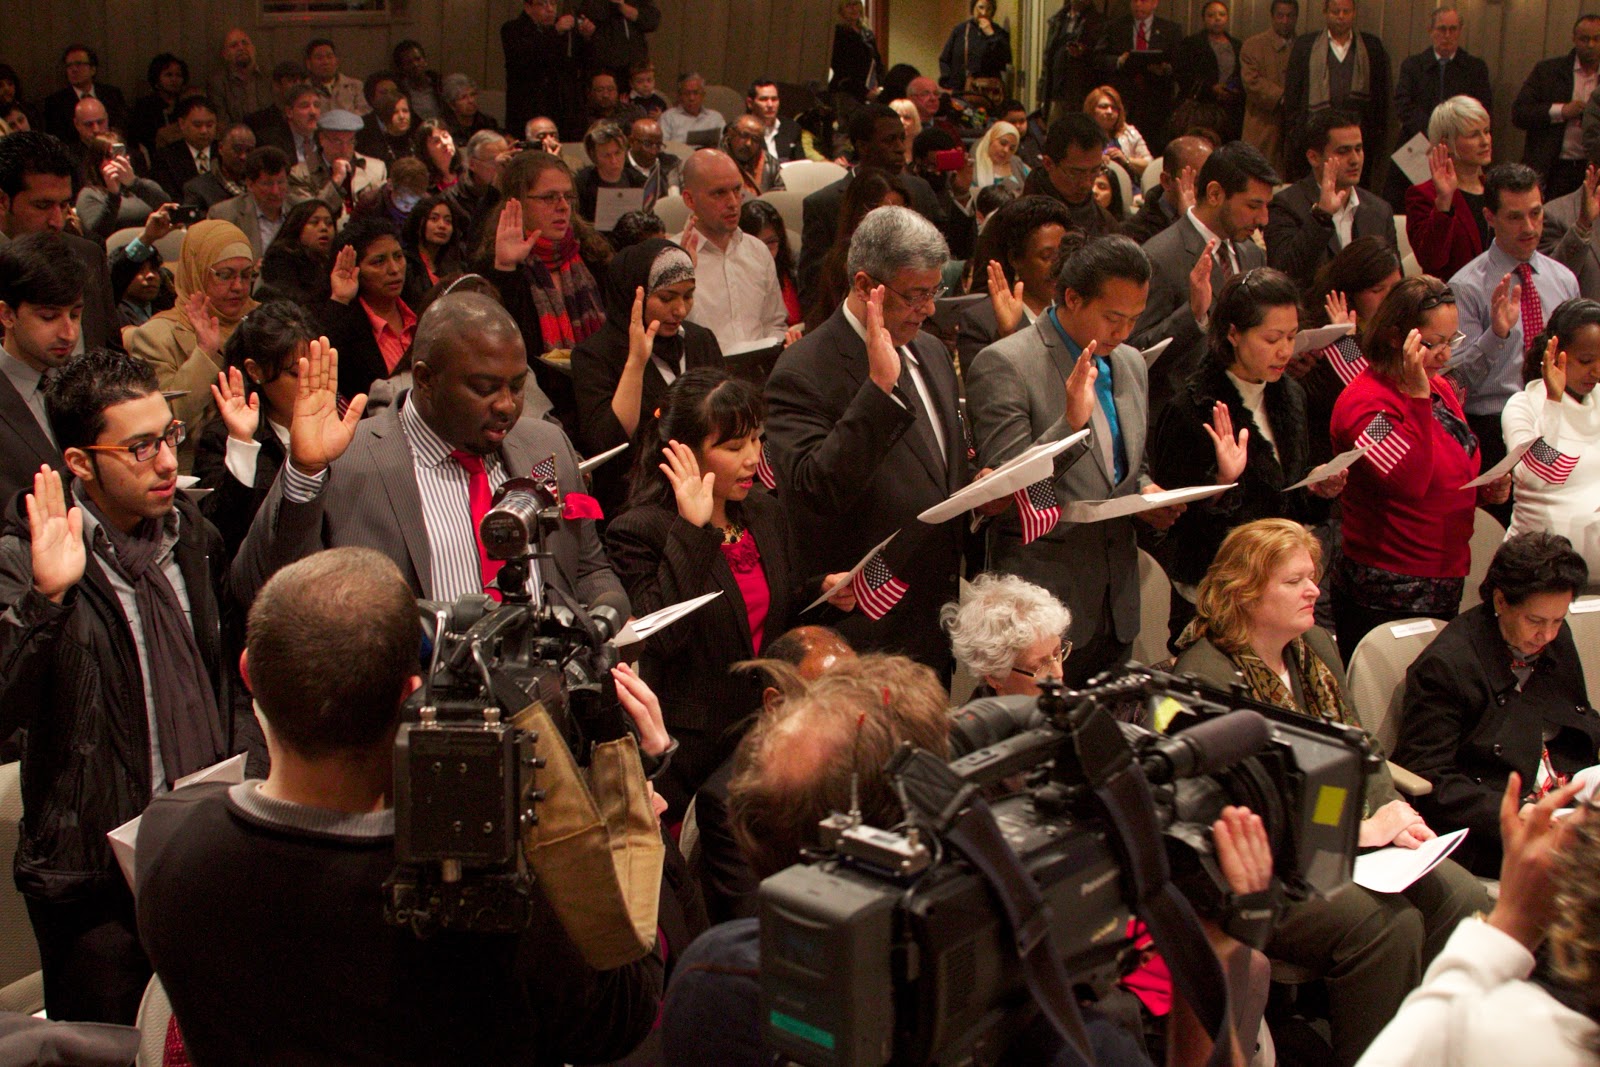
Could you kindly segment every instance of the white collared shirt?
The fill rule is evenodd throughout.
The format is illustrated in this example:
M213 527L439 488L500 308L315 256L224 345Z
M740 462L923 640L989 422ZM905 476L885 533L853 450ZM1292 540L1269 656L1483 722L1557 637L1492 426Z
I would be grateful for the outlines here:
M1359 202L1358 190L1353 186L1349 191L1350 195L1345 205L1332 214L1338 246L1342 249L1353 241L1353 225L1356 212Z
M688 320L712 331L724 352L739 344L783 337L786 329L787 317L774 260L763 242L735 229L724 251L700 234L692 241L696 284L694 305ZM672 239L687 248L681 232Z
M1564 122L1563 142L1559 158L1563 160L1582 160L1587 158L1583 142L1582 114L1575 118ZM1571 99L1587 103L1600 78L1600 68L1593 72L1585 72L1580 61L1575 58L1573 66L1573 93ZM1561 114L1566 102L1551 105L1551 122L1563 122Z
M764 128L764 139L767 152L775 158L778 158L777 135L782 122L781 117L769 127Z
M930 426L939 447L941 460L948 454L945 431L938 414L938 408L933 402L919 359L910 345L899 346L898 350L905 364L924 410L928 413ZM867 339L865 325L853 314L847 301L842 306L846 320L864 343Z
M1222 238L1209 229L1196 215L1194 209L1190 208L1187 213L1186 217L1197 229L1206 243L1214 241L1218 243L1217 254L1225 259L1229 270L1234 273L1239 272L1239 264L1236 251L1231 242Z
M1327 34L1330 47L1339 62L1343 64L1354 42L1354 32L1349 39L1342 45L1332 38L1331 34Z

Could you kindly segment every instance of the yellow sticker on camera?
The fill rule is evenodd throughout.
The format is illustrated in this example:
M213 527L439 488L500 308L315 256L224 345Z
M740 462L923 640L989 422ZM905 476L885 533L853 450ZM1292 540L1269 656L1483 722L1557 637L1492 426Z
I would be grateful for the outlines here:
M1337 826L1341 819L1349 791L1344 788L1326 785L1320 787L1313 814L1313 822L1318 825Z

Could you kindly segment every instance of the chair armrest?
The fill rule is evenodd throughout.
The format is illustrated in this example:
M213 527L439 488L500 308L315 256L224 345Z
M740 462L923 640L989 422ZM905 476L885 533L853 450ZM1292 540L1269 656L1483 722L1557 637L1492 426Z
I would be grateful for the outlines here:
M1425 779L1390 761L1386 762L1394 784L1397 790L1404 795L1412 797L1427 795L1433 791L1433 784Z

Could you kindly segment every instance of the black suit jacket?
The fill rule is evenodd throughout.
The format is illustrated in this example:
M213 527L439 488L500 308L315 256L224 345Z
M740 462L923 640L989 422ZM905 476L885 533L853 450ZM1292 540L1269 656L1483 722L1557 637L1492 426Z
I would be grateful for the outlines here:
M1318 222L1311 211L1320 196L1320 186L1315 178L1309 176L1275 194L1269 206L1269 220L1265 232L1268 264L1287 274L1309 290L1317 270L1337 253L1335 226L1332 222ZM1358 202L1352 226L1352 239L1375 235L1397 249L1394 209L1387 201L1367 189L1357 187Z
M784 351L767 383L767 436L802 572L824 574L850 569L875 545L899 531L883 555L888 569L909 587L895 608L876 622L858 611L847 615L837 627L856 649L902 652L950 676L950 649L938 619L939 608L957 597L964 518L934 526L922 523L915 516L968 483L970 472L966 435L957 407L957 381L947 349L933 336L922 332L913 341L947 445L942 459L934 454L930 428L918 426L906 392L916 392L904 372L892 398L869 379L866 344L855 332L841 307L828 320Z
M1134 50L1135 22L1131 15L1123 15L1108 21L1094 50L1094 66L1102 79L1116 88L1123 98L1128 121L1140 130L1152 152L1159 154L1165 143L1164 129L1176 95L1177 83L1174 74L1156 75L1131 62L1121 70L1117 70L1117 61L1123 54ZM1183 34L1176 22L1155 16L1151 21L1148 46L1150 50L1163 52L1168 63L1174 62ZM1081 109L1081 103L1072 110Z
M370 391L373 382L388 379L392 374L379 348L370 321L358 299L347 305L329 299L317 309L316 314L329 342L339 352L338 392L347 399ZM406 356L394 370L398 371L410 366Z
M660 699L666 726L681 747L656 785L679 816L692 794L731 753L737 740L728 730L760 707L763 679L729 673L730 664L755 657L761 650L754 647L746 603L721 548L723 532L715 526L696 527L679 517L675 506L642 505L620 513L606 530L606 551L636 613L641 615L711 592L723 593L686 619L662 629L645 641L639 671ZM787 523L778 499L758 488L743 503L743 520L758 547L770 599L762 630L763 647L789 629L795 613L817 595L806 596L804 577L797 571Z
M7 376L0 372L0 500L9 501L22 489L31 489L33 477L42 464L49 464L53 470L64 471L64 463L61 453L40 428L32 412Z
M1460 49L1444 67L1442 96L1438 60L1431 47L1425 51L1408 57L1401 63L1394 93L1394 103L1400 127L1398 143L1402 144L1419 132L1425 132L1433 110L1442 100L1458 95L1466 95L1477 99L1489 113L1493 113L1490 73L1484 60Z
M802 202L803 224L802 239L796 278L803 307L812 299L815 280L826 253L836 239L838 215L847 186L853 178L853 173L806 196ZM943 231L947 221L934 190L924 179L907 171L898 175L911 194L911 206Z
M1546 176L1559 159L1565 131L1565 121L1551 122L1549 111L1552 105L1567 103L1573 99L1573 69L1576 54L1574 50L1564 55L1546 59L1536 64L1521 87L1513 106L1513 124L1526 132L1523 162Z
M182 202L186 205L199 205L202 209L202 216L217 204L238 195L224 186L214 173L208 172L186 182L182 191Z
M43 103L44 126L45 130L68 144L77 144L79 140L73 121L74 112L79 99L75 90L67 86L47 96ZM121 130L127 130L128 111L124 96L118 88L98 81L93 84L93 92L107 110L110 128Z
M589 44L574 29L564 33L541 29L525 12L502 24L500 32L506 75L506 129L513 139L521 139L528 120L541 115L552 118L565 140L580 125L583 101L581 72L587 63Z
M1389 59L1381 41L1376 35L1358 31L1361 40L1367 48L1370 65L1370 91L1365 99L1347 99L1339 106L1359 116L1365 145L1368 146L1362 184L1370 184L1368 179L1384 154L1377 147L1388 143L1388 123L1391 98ZM1297 179L1308 171L1304 151L1304 129L1309 113L1309 81L1311 48L1326 35L1324 30L1299 36L1292 45L1285 76L1284 94L1286 179Z
M795 120L780 117L774 139L777 157L781 162L805 158L799 142L799 128Z
M155 151L152 166L152 178L165 190L172 201L180 201L188 183L200 175L187 142L179 140ZM215 157L216 146L214 141L209 152Z

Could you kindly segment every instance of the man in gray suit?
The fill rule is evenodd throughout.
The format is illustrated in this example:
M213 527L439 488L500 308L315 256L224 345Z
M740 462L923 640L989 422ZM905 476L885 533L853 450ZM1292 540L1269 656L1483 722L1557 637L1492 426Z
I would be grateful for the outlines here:
M336 354L314 341L309 374L301 377L290 434L289 457L233 563L232 579L237 595L247 604L276 569L324 548L357 545L375 548L394 560L417 596L444 601L485 589L497 565L486 557L476 530L494 489L511 477L525 477L539 465L552 466L570 505L584 485L571 445L556 424L534 417L523 418L524 390L532 387L521 331L501 305L477 293L455 293L436 300L420 321L412 349L414 388L395 406L361 422L365 399L357 397L341 419L335 405ZM545 544L552 556L542 562L544 583L585 604L608 603L627 616L628 603L589 518L564 518Z
M1590 164L1584 182L1575 190L1544 204L1543 230L1539 250L1569 268L1578 279L1580 294L1588 299L1600 299L1600 235L1595 232L1595 221L1600 215L1600 168Z
M1057 277L1056 305L1025 328L981 351L966 372L968 410L980 466L999 466L1039 442L1059 440L1089 426L1088 440L1063 454L1056 467L1055 494L1061 504L1160 491L1148 476L1144 451L1147 434L1146 367L1137 350L1123 344L1146 303L1152 269L1143 251L1127 237L1094 237L1065 258ZM1025 546L1019 515L1011 510L989 528L988 569L1018 575L1051 591L1071 609L1070 652L1064 670L1067 685L1078 686L1098 672L1125 662L1140 625L1136 532L1131 516L1094 523L1063 522ZM1176 506L1142 513L1139 517L1159 529L1169 528L1183 508Z
M207 218L231 222L245 233L258 262L281 228L284 219L289 186L290 163L287 155L277 147L267 146L252 150L245 160L245 193L214 205L208 212Z
M1196 368L1205 348L1205 329L1215 294L1232 275L1266 264L1266 254L1249 238L1268 222L1268 209L1278 177L1259 149L1237 140L1219 148L1207 158L1196 180L1196 203L1183 217L1142 246L1153 267L1148 301L1129 341L1137 349L1146 349L1169 337L1173 341L1149 369L1149 418L1153 426L1167 400Z

